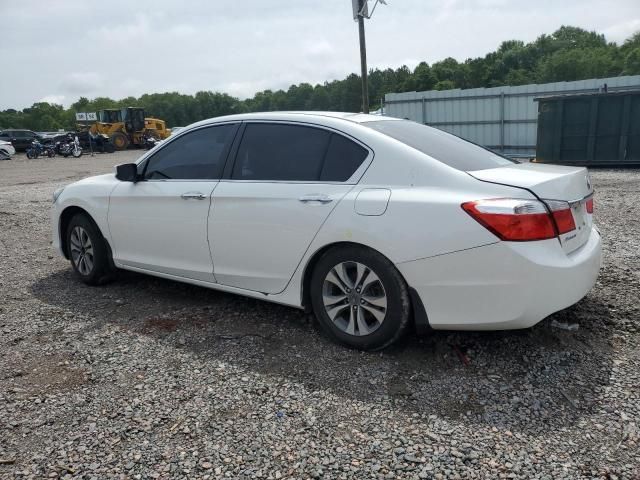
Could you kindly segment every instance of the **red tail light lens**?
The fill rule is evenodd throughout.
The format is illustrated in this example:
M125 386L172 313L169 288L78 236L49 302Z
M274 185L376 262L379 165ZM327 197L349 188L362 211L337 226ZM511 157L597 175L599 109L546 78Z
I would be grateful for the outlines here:
M559 234L561 235L573 231L576 227L570 205L566 201L546 200L546 203L551 211L554 220Z
M463 203L462 207L469 215L501 239L507 241L530 241L547 239L556 237L556 228L551 216L543 203L536 200L512 199L489 199Z
M586 201L586 209L587 213L592 214L593 214L594 210L594 203L593 196Z

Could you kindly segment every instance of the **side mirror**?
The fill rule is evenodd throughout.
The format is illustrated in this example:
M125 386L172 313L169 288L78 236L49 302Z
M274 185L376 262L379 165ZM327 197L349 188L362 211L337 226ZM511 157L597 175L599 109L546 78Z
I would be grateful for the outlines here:
M116 178L121 181L131 182L135 182L138 180L137 167L136 163L129 163L116 166Z

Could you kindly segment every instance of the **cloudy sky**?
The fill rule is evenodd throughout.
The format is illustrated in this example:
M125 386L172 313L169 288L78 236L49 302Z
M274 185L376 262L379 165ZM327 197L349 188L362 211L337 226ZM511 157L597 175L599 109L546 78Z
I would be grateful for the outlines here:
M48 101L68 105L81 96L121 98L155 92L174 91L191 94L201 90L221 91L244 98L260 90L284 88L303 81L313 83L340 78L359 69L357 26L351 15L351 0L111 0L107 2L80 0L22 0L15 2L0 0L1 31L0 48L1 71L0 108L23 108L37 101ZM388 5L379 7L367 25L369 67L397 67L405 63L412 67L424 59L430 63L451 56L459 60L483 55L507 39L534 40L540 33L550 33L565 23L604 33L609 41L621 42L640 28L640 0L387 0Z

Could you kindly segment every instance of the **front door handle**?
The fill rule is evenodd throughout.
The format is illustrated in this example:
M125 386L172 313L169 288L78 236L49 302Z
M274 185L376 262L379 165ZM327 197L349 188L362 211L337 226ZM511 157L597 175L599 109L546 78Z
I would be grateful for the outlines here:
M206 197L206 195L200 192L188 192L182 194L181 197L184 200L203 200L208 197Z
M303 196L299 198L299 201L305 203L318 202L324 204L326 204L332 202L333 200L332 198L325 194L309 194Z

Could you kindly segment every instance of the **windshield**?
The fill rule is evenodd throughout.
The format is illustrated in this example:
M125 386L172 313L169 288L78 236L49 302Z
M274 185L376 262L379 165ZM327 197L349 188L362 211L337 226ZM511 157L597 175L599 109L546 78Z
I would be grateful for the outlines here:
M449 166L464 171L470 171L494 168L512 164L518 162L499 155L483 147L438 129L410 121L388 120L365 122L362 125L372 128L424 153Z

